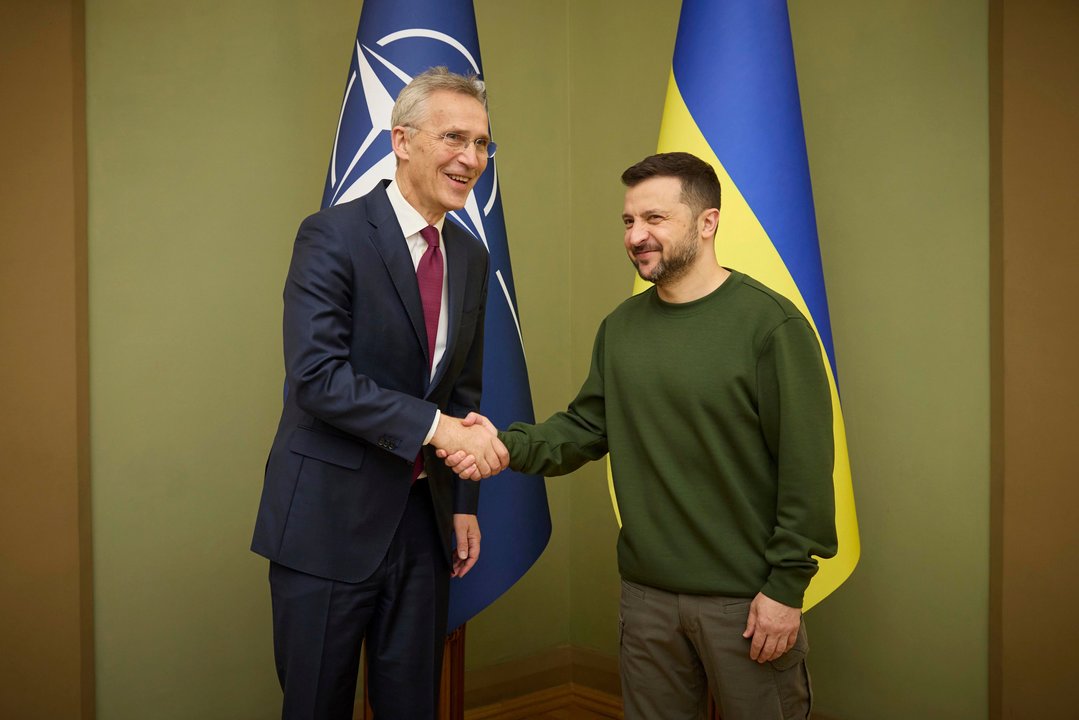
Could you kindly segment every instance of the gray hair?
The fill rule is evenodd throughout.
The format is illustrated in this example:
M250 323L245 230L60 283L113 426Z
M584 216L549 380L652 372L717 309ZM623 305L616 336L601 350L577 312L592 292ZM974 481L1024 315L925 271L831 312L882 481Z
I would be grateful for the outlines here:
M391 127L404 126L415 128L427 118L427 101L433 93L440 91L454 92L474 98L487 109L487 96L484 83L476 74L462 75L451 72L444 66L435 66L418 75L399 93L391 114Z

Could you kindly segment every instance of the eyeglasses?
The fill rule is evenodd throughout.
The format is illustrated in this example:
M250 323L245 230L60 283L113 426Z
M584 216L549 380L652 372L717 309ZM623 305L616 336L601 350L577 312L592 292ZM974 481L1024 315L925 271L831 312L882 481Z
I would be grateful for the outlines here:
M469 144L473 145L478 156L494 157L497 147L496 143L486 138L480 137L473 139L455 132L448 132L440 134L412 126L406 126L416 130L421 131L442 141L445 146L456 152L462 152Z

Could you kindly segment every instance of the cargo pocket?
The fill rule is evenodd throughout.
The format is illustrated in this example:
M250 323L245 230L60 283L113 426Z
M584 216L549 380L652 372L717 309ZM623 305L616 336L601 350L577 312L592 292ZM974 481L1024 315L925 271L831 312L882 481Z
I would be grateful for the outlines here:
M774 676L781 704L784 720L809 720L812 704L812 690L806 660L809 648L803 620L799 630L795 645L786 653L770 663L774 671Z

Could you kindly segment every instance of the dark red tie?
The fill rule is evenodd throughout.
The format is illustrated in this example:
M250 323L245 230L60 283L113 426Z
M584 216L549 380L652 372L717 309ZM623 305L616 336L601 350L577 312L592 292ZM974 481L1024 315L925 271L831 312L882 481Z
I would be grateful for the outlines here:
M429 246L421 258L417 267L417 278L426 327L428 346L428 370L432 369L438 328L442 297L443 275L443 258L439 248L439 231L433 226L427 226L419 232Z
M425 321L428 346L428 374L433 366L442 298L443 271L443 258L439 248L439 231L433 226L427 226L419 232L428 245L417 267L417 279ZM422 448L414 463L413 481L418 478L423 469Z

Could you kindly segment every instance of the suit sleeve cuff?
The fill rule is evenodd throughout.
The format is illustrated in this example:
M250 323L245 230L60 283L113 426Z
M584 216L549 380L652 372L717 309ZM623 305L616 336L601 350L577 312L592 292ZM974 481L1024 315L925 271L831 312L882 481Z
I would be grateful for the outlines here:
M436 408L433 421L426 436L422 444L429 445L436 431L441 415L440 410Z

